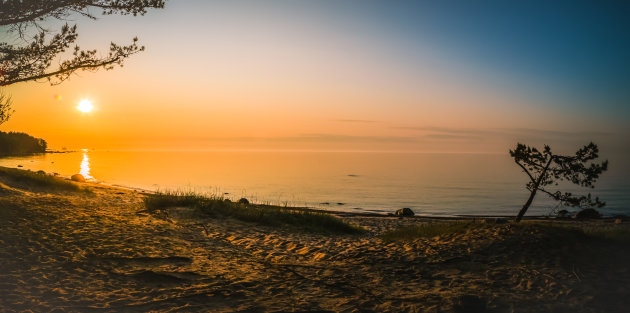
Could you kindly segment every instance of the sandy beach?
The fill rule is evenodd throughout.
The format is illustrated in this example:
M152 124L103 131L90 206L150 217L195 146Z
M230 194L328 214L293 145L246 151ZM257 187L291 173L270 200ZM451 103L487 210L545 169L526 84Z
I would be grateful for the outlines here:
M516 227L510 223L494 223L490 220L484 226L461 233L402 241L387 241L380 237L384 232L404 226L436 222L430 218L373 217L344 214L341 218L368 231L358 235L318 234L258 225L227 218L209 218L187 208L173 208L158 217L144 212L143 192L88 183L81 184L88 192L52 192L24 189L0 179L0 311L5 312L298 312L627 312L629 306L630 250L627 242L586 239L581 244L567 243L566 238L544 227ZM612 224L609 220L589 223Z

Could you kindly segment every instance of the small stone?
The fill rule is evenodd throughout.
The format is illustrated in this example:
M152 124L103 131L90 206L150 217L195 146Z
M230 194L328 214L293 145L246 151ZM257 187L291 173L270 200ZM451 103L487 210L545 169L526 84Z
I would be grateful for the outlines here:
M409 208L404 208L397 210L395 213L395 215L400 216L413 216L416 214Z

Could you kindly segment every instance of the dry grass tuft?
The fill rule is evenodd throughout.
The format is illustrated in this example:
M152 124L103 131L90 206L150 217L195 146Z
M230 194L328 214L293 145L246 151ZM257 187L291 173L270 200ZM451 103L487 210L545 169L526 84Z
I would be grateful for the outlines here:
M362 228L349 224L336 217L326 213L318 212L303 208L279 207L281 206L249 204L233 202L216 196L205 196L193 192L179 191L167 191L149 195L144 200L146 208L150 213L174 207L188 207L193 208L211 217L229 217L244 221L270 226L281 227L285 226L292 229L311 232L357 234L363 232Z
M11 187L19 189L40 192L59 192L68 191L75 192L85 190L76 184L64 179L48 175L43 172L35 172L4 167L0 167L0 181Z

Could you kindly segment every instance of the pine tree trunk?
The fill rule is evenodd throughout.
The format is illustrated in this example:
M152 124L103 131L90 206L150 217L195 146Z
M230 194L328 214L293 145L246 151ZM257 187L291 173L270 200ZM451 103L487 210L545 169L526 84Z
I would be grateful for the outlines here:
M544 168L534 183L530 196L527 201L523 207L519 212L515 220L516 223L520 222L522 218L531 204L541 183L546 176L546 173L555 157L552 155L549 159Z
M515 222L520 222L522 218L531 204L536 194L538 188L536 186L532 191L527 201L519 212L515 220Z

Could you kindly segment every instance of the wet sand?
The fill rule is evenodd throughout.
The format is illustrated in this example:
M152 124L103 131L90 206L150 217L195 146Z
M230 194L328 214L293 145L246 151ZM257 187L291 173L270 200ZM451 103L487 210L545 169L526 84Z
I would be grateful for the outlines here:
M433 222L427 218L378 217L343 215L343 219L366 228L369 232L359 235L333 235L304 233L254 225L230 219L209 219L185 208L174 208L159 217L143 213L142 192L87 183L90 193L61 193L33 192L0 185L0 311L67 312L449 312L627 312L630 308L630 251L627 244L614 242L590 242L584 245L566 245L551 232L513 227L509 224L493 224L463 233L403 242L386 242L379 237L383 232L406 225Z

